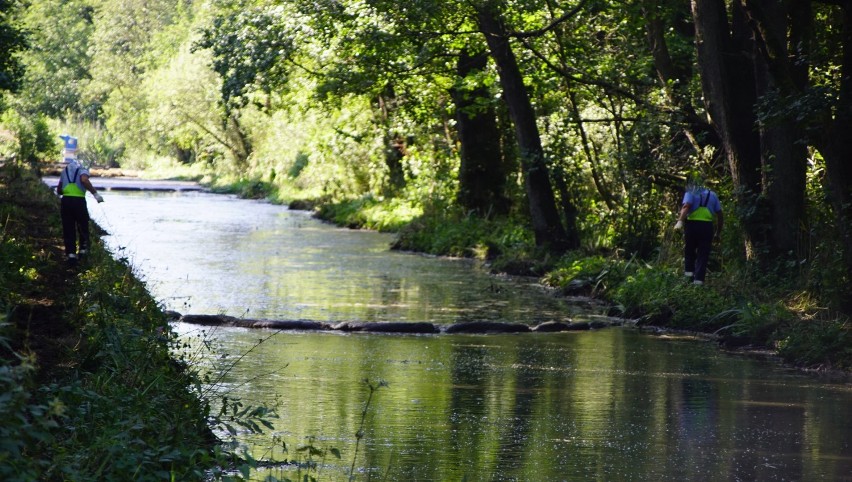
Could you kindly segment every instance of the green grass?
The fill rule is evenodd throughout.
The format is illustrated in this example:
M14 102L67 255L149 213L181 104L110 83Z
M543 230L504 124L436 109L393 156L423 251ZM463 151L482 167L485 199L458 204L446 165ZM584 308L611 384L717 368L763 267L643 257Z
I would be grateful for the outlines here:
M0 388L0 448L0 480L28 480L239 480L241 472L225 472L235 468L252 466L253 461L241 456L238 446L215 438L210 427L229 425L245 430L260 430L269 412L262 408L211 413L209 400L203 396L204 379L198 374L184 345L171 330L161 309L125 261L115 259L96 241L89 255L75 269L64 266L58 224L58 202L44 185L27 170L9 165L0 168L0 223Z

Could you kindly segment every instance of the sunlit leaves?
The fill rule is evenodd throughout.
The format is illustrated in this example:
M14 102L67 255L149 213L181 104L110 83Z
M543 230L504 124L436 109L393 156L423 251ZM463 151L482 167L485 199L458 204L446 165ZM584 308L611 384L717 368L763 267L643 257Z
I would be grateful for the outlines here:
M197 47L211 50L213 57L213 68L222 78L222 97L225 102L244 105L247 100L245 96L255 90L266 92L285 87L288 79L289 60L295 53L294 38L296 32L285 8L281 6L246 6L248 7L225 10L213 20L213 25L204 30L202 39L197 43Z
M21 77L23 73L19 58L14 55L24 49L25 43L23 32L12 21L12 14L14 7L14 3L7 0L0 0L0 51L5 52L0 58L0 91L17 89Z

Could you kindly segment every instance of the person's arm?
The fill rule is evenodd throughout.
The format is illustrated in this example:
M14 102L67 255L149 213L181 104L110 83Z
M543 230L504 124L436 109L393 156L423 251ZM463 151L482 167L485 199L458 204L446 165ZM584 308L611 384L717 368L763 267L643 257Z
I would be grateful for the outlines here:
M678 221L685 222L687 218L691 208L691 204L689 203L684 203L679 213L678 220Z
M97 192L97 191L91 183L88 175L82 174L80 177L81 182L86 189L87 190L92 193L92 194L99 203L103 202L103 198Z
M691 208L691 203L684 203L678 215L677 222L675 225L675 229L681 229L683 226L683 224L686 220Z

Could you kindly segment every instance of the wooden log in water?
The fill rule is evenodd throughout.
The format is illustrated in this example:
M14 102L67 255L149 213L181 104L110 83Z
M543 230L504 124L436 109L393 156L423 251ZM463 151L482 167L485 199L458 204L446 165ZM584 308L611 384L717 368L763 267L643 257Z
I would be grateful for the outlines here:
M285 330L296 330L317 331L328 330L332 329L331 325L322 322L306 320L245 320L239 326L250 328L261 328Z
M552 332L556 332L571 331L573 323L559 322L555 322L551 321L542 323L532 328L532 331L537 332L547 333Z
M331 327L335 330L350 332L392 333L428 334L439 333L440 331L434 324L426 322L343 322Z
M180 321L191 324L210 326L238 326L239 319L231 316L223 315L194 315L190 314L188 315L184 315L180 317Z
M219 326L289 330L330 330L331 326L322 322L306 320L266 320L238 318L226 315L182 315L179 320L186 323L209 326Z
M186 323L209 326L220 326L288 330L318 331L329 330L349 332L387 333L410 334L433 334L437 333L458 334L466 333L471 334L515 333L538 332L542 333L587 330L605 328L619 323L599 320L576 322L545 322L533 327L523 324L486 321L464 322L442 327L429 322L343 322L333 325L324 322L308 320L274 320L238 318L226 315L182 315L176 312L167 312L167 317L171 320L179 320Z
M512 323L507 323L484 321L477 321L473 322L466 322L454 324L447 327L444 332L450 334L468 333L473 334L500 333L517 333L530 332L531 328L527 325Z

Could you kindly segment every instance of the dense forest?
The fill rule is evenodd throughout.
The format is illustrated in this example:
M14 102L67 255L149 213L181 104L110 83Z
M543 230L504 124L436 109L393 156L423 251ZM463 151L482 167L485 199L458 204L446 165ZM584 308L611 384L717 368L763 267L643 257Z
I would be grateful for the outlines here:
M145 176L185 176L251 196L316 208L322 215L348 225L399 231L398 248L489 259L495 270L536 275L565 291L607 297L622 314L654 323L712 331L746 343L770 344L804 365L844 366L852 357L847 319L852 303L852 1L726 1L484 0L391 2L383 0L125 0L0 0L0 111L0 155L34 163L59 159L59 133L79 136L82 156L93 165L138 170ZM722 239L714 249L708 286L700 290L683 284L679 234L672 231L686 179L698 175L721 197L726 219Z

